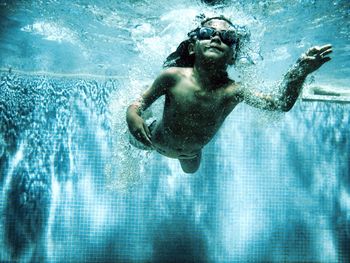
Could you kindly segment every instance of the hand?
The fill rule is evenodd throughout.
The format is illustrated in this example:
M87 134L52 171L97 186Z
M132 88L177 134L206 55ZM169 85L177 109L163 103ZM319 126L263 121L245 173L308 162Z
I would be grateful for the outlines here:
M138 140L144 144L144 145L152 147L151 136L151 134L146 124L142 118L138 116L136 117L135 117L133 121L129 123L129 129L133 136Z
M307 75L315 71L320 68L323 64L331 60L332 59L328 56L332 51L332 45L328 44L320 47L319 46L315 46L309 49L298 61L298 63L303 74Z

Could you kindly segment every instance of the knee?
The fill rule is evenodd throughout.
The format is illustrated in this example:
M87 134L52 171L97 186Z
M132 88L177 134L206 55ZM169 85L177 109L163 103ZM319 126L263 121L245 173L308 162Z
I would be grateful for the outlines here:
M197 161L195 162L187 160L181 160L180 158L179 162L180 160L181 167L183 171L184 172L188 174L192 174L196 172L199 169L200 163L201 162Z
M190 167L192 168L186 167L181 166L184 173L191 174L195 173L198 169L200 167L192 167L194 168Z

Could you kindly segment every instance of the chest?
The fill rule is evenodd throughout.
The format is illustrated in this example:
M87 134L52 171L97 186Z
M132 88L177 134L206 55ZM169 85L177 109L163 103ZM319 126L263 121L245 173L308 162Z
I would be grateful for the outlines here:
M170 91L168 95L168 102L176 111L185 113L189 112L192 114L199 114L201 113L207 115L210 113L213 115L220 114L223 112L225 107L228 102L228 98L223 90L208 91L204 91L199 88L198 87L185 82L175 86Z

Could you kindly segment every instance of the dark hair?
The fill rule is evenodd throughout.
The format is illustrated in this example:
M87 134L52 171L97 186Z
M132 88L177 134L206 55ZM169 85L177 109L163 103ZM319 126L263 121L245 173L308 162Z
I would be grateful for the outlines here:
M194 63L194 58L195 60L194 54L189 54L188 48L190 43L193 42L193 38L189 38L189 39L182 41L175 51L168 56L163 64L164 69L165 68L170 67L193 67Z
M195 32L198 28L196 28L188 33L189 39L182 41L178 47L177 47L176 51L170 54L166 59L163 65L164 68L171 67L193 67L194 63L194 58L195 60L194 54L190 55L188 51L189 44L194 42L196 40L195 39L191 33ZM214 17L206 18L200 22L200 25L203 26L208 22L212 20L222 20L226 22L231 26L235 28L236 31L237 27L236 25L235 25L228 19L223 16L218 16ZM238 35L238 40L236 46L234 56L234 60L236 60L238 52L240 48L240 39Z
M220 16L219 16L207 18L201 21L200 25L201 24L202 27L203 25L212 20L222 20L226 22L231 26L235 27L235 25L228 19L222 15Z

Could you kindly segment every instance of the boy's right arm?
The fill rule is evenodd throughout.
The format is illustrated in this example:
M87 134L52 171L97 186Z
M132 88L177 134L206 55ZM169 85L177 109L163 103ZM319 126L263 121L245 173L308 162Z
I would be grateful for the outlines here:
M126 115L126 120L130 131L133 136L138 140L144 144L148 146L152 146L151 138L151 134L147 126L141 116L142 112L148 108L155 100L166 93L167 89L175 85L178 76L176 68L169 68L161 73L153 83L142 95L139 99L135 101L128 107Z

